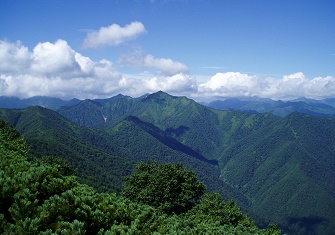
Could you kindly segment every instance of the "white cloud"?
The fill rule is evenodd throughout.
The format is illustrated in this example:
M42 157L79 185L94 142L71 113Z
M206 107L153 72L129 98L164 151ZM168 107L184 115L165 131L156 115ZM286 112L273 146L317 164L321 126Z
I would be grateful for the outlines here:
M207 98L245 97L256 96L266 98L289 100L301 97L320 99L330 97L334 97L335 93L335 78L330 76L324 78L320 77L310 79L306 78L304 74L300 72L284 76L280 79L269 77L265 77L253 76L237 72L229 72L225 73L218 73L212 77L206 82L199 85L198 93L194 96L198 97Z
M204 88L204 89L219 90L228 90L236 88L236 87L240 89L244 87L247 89L252 86L254 82L253 77L246 74L242 74L238 72L228 72L226 73L218 73L212 77L211 78L210 80L200 86Z
M123 94L129 95L135 97L137 97L147 93L152 93L161 90L173 95L187 96L191 97L192 93L197 92L197 84L196 80L189 75L180 73L181 74L177 74L170 76L156 76L152 74L148 73L140 74L132 75L128 74L124 76L122 80L120 81L120 85L122 85Z
M174 61L170 59L164 58L155 58L154 56L150 55L146 55L143 60L143 65L146 67L153 67L158 69L163 73L167 75L173 75L179 73L187 73L188 71L188 67L184 64L177 61Z
M140 22L133 22L122 27L117 24L113 24L107 27L102 27L97 31L92 32L88 33L86 38L83 43L83 48L94 48L102 46L115 46L136 38L141 34L146 32L144 25Z
M33 52L33 56L31 70L37 73L50 74L50 75L54 74L63 75L70 72L71 73L80 70L80 66L76 58L76 52L68 45L66 41L62 40L58 40L54 43L47 42L43 43L39 43L34 49Z
M187 92L196 92L197 90L197 84L195 79L194 79L190 76L186 74L179 73L171 76L167 76L157 77L157 76L147 79L143 85L148 91L154 92L158 90L161 90L175 94L179 93L180 94Z
M153 67L159 69L161 73L152 74L150 71L139 74L123 74L117 70L112 62L107 60L94 61L73 50L65 40L58 40L54 43L48 42L40 43L30 50L19 42L12 43L0 40L0 95L13 96L24 98L38 95L51 96L63 98L104 98L113 96L119 93L135 97L160 90L176 95L184 95L197 100L210 100L229 97L254 96L286 100L301 97L320 99L335 96L335 78L331 76L323 77L308 78L302 72L282 76L282 78L264 77L237 72L218 73L211 77L201 76L194 76L186 73L187 68L184 64L168 59L157 58L148 54L141 54L131 57L126 57L121 60L129 65L136 66Z
M16 43L12 43L4 41L0 41L0 71L5 72L18 72L27 69L30 65L31 60L30 62L31 53L29 52L27 47L23 46L21 42L17 41Z
M1 58L0 77L0 95L15 96L24 98L39 95L60 97L63 98L72 98L74 97L82 99L89 98L100 98L109 97L121 93L129 95L138 96L148 92L154 92L160 90L164 90L173 94L181 93L184 91L195 91L196 87L196 80L187 74L179 73L170 76L166 75L153 75L149 73L145 76L131 75L123 76L119 71L115 70L113 63L107 60L103 60L95 62L75 51L63 40L57 40L55 43L47 42L37 44L34 49L30 51L20 43L1 42L0 51ZM175 65L183 68L180 63L165 59L159 60L150 55L150 59L147 63L153 66L168 68ZM6 65L7 61L13 63L16 59L21 61L14 66ZM175 73L181 68L175 69L171 68Z
M170 76L180 73L188 73L189 69L186 65L180 62L172 60L173 59L163 58L157 58L150 54L145 54L140 48L136 48L132 53L127 54L123 54L119 60L119 63L125 66L147 68L154 68L159 70L162 74Z
M28 97L39 95L52 96L67 98L91 98L109 95L112 91L121 92L120 88L117 84L122 79L122 75L114 67L112 62L105 60L95 62L75 51L63 40L58 40L54 43L46 42L37 44L33 50L34 51L30 51L19 43L15 44L1 41L0 44L1 65L0 70L0 94L9 96ZM21 61L14 66L5 65L16 60L21 57ZM24 53L18 53L21 49ZM23 54L26 56L17 56Z

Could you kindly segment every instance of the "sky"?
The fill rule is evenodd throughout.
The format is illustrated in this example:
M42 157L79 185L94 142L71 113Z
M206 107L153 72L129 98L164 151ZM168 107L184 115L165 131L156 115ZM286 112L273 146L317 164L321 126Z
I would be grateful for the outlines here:
M0 96L16 96L22 98L37 96L50 96L65 99L77 98L83 99L107 98L120 94L136 97L161 90L173 95L185 96L198 101L209 101L234 97L257 97L286 100L290 100L302 97L316 99L335 98L335 0L83 0L79 1L71 0L0 0Z

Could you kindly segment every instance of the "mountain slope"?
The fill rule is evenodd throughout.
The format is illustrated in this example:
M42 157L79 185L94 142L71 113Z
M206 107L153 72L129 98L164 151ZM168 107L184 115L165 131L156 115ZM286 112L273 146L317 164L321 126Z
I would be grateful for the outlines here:
M239 201L242 206L246 207L248 203L245 197L233 188L223 182L219 179L220 171L217 160L209 160L189 147L182 144L172 137L166 132L151 124L143 121L137 117L129 116L123 119L112 128L111 127L108 131L111 137L111 142L115 145L119 147L118 152L121 155L128 158L133 161L138 162L152 160L156 161L160 163L173 162L175 163L180 162L185 166L195 171L200 179L205 182L209 191L216 191L221 193L226 199L235 198Z
M144 131L160 142L168 148L180 152L178 153L189 155L198 160L209 164L214 166L218 166L218 161L216 160L209 160L207 159L202 155L195 151L189 147L179 142L167 133L161 130L157 127L147 122L142 121L142 120L137 117L133 116L129 116L125 119L130 122L131 122Z
M0 109L0 117L8 121L18 129L23 134L30 146L34 156L56 156L65 158L77 171L81 181L95 187L100 191L120 191L122 184L122 177L128 175L132 171L133 165L129 160L116 156L113 152L113 147L106 133L88 129L74 124L55 112L47 109L36 106L21 110Z
M278 120L279 118L268 114L256 115L254 114L231 111L218 111L199 104L185 97L177 97L169 95L163 92L158 92L149 95L134 99L120 95L113 98L104 100L84 101L76 106L63 108L57 111L62 115L80 125L84 125L88 127L93 127L103 129L107 131L124 118L128 116L135 116L146 122L150 123L165 131L182 143L188 146L210 159L218 158L221 151L237 139L247 135L251 131ZM103 117L107 118L105 123Z
M140 124L144 122L147 129L149 123L163 131L171 137L208 159L218 160L221 171L221 178L230 192L237 192L244 195L241 203L256 214L281 224L290 231L298 234L313 233L331 234L335 228L331 212L334 208L334 175L330 169L334 169L334 162L335 142L331 136L335 136L334 119L320 118L298 113L294 113L286 117L275 116L269 113L259 114L235 111L222 111L209 108L184 97L171 96L163 92L159 92L134 99L124 96L120 96L105 100L94 100L89 109L76 109L69 107L59 112L69 118L79 117L83 119L72 119L81 123L89 123L85 117L86 113L100 112L104 115L106 122L98 127L117 138L122 133L128 133L118 145L131 152L148 152L157 145L149 131ZM125 118L133 115L139 122ZM165 151L161 149L162 157ZM126 122L129 127L125 129Z
M294 113L277 123L259 131L242 140L237 142L225 150L222 162L222 179L230 185L243 192L252 202L251 210L256 211L261 215L267 216L294 231L300 231L300 234L331 234L335 227L332 214L335 208L335 185L333 180L335 176L334 168L335 160L335 140L328 135L335 135L335 120L318 118L299 113ZM273 208L277 208L274 213Z
M189 147L179 142L167 133L152 124L145 122L134 116L129 116L122 120L108 132L90 129L76 125L53 111L36 106L21 110L0 109L0 118L4 118L16 127L25 137L30 144L34 155L44 156L45 155L54 155L63 157L69 161L71 165L78 168L78 172L81 178L93 181L88 183L95 186L94 177L99 177L96 181L101 183L101 191L104 188L119 191L122 181L122 176L129 174L132 168L131 162L135 163L149 159L156 160L160 162L182 162L187 166L198 171L204 181L208 182L212 189L221 189L219 177L220 172L217 161L208 159ZM144 147L145 143L149 146Z
M119 152L130 159L137 162L152 160L158 161L159 163L170 162L181 162L186 166L194 169L202 179L207 178L206 181L218 181L220 172L217 161L211 161L205 158L198 153L186 146L185 146L169 136L163 131L149 123L144 122L138 118L133 116L128 116L112 128L109 130L112 142L121 148ZM205 172L200 172L201 169Z
M333 219L335 187L333 170L335 166L335 120L331 118L321 118L299 113L293 113L285 117L276 116L268 113L260 114L236 111L220 111L199 104L185 97L175 97L163 92L159 92L134 99L120 95L104 100L85 100L77 105L59 108L58 113L82 126L97 128L88 133L101 133L96 141L92 135L92 143L108 141L110 147L109 151L133 161L143 161L151 158L160 161L181 161L196 170L202 180L206 181L210 188L219 190L223 195L233 195L245 209L251 209L254 214L281 224L289 232L296 234L331 234L335 229L335 223ZM11 120L16 124L17 117L12 115ZM28 128L22 130L29 133ZM217 160L219 167L214 164ZM108 136L107 140L101 136ZM46 128L42 125L41 130Z

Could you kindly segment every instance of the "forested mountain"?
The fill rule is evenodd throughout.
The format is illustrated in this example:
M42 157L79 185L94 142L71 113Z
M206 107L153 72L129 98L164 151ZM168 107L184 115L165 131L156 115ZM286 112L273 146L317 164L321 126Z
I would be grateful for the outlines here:
M123 196L107 193L98 193L93 189L84 184L80 184L72 174L71 168L64 160L51 158L47 161L34 158L28 159L29 148L19 132L0 118L0 233L5 235L16 234L146 234L214 234L252 234L277 235L281 232L272 224L266 229L260 229L248 218L232 200L224 201L218 193L204 193L206 185L198 179L193 171L185 168L181 163L176 164L168 163L160 165L156 162L138 164L134 173L126 179L127 184L123 191Z
M68 120L49 110L35 107L24 110L1 110L1 116L16 126L27 138L28 142L40 146L33 136L41 136L41 141L49 142L47 138L35 133L49 133L52 139L58 139L65 149L72 143L109 154L105 159L110 159L110 155L114 155L115 162L122 158L124 166L131 166L132 162L144 161L150 159L160 162L181 162L196 171L200 179L205 182L210 190L217 190L226 197L234 197L240 205L258 219L268 219L279 224L289 232L297 234L332 234L335 229L333 214L335 207L335 186L334 182L335 150L335 119L317 117L295 112L282 118L268 113L261 114L229 110L221 111L201 105L185 97L176 97L160 92L136 98L120 95L104 100L85 100L73 106L61 107L57 111ZM104 163L92 153L90 158L81 151L80 155L90 159L99 166L100 171L92 172L91 177L104 173L108 175L107 169L103 169ZM39 127L34 118L41 120L41 113L49 113ZM51 119L48 115L57 117L58 121ZM35 125L20 124L20 118L23 123L32 123ZM62 125L52 127L54 122ZM115 168L108 173L114 175ZM43 152L37 147L33 147L37 151ZM61 155L61 151L52 154ZM122 172L115 177L126 174ZM24 122L24 114L28 117ZM67 143L65 139L71 139ZM67 131L62 131L66 127Z
M31 147L31 151L34 156L59 156L64 158L76 169L81 181L90 185L101 191L108 191L119 192L122 185L122 177L130 174L135 163L150 159L155 160L161 163L166 162L181 162L186 166L196 171L201 179L208 185L209 190L213 191L215 190L231 197L237 193L229 192L234 190L226 186L219 178L220 172L217 161L207 159L196 151L184 145L163 131L151 124L142 121L138 118L131 116L127 117L119 122L109 133L96 129L90 129L84 126L77 125L66 119L57 113L48 109L36 106L21 110L15 109L4 109L0 110L0 118L4 118L17 128L24 136ZM237 194L242 200L243 196Z
M195 170L201 180L205 182L209 191L216 191L221 193L225 199L236 198L243 206L248 203L245 197L233 188L223 182L219 179L220 171L217 161L206 159L200 154L169 136L163 131L149 123L142 122L137 118L129 116L118 123L110 133L95 129L89 129L85 127L76 125L55 112L44 108L36 106L21 110L13 109L4 109L0 110L0 118L4 118L14 125L25 137L31 148L31 154L36 157L49 156L57 156L65 158L76 170L80 181L94 187L99 191L116 192L120 192L123 185L122 178L131 173L134 165L139 162L149 160L155 160L160 163L167 162L181 162L189 168Z
M221 110L232 110L247 111L257 113L271 113L283 117L295 112L299 112L321 117L335 117L335 98L331 98L320 100L301 98L287 101L267 99L268 98L249 97L251 98L246 97L242 98L228 98L224 100L218 100L207 103L200 103L206 106ZM81 102L82 101L77 99L65 100L51 97L37 96L25 99L20 99L16 97L12 97L0 96L0 108L25 108L36 105L51 109L56 110L62 107L73 106ZM100 103L104 103L116 99L125 98L122 94L108 99L95 99ZM128 97L128 101L133 98Z
M133 167L133 163L126 159L113 154L114 145L111 142L105 132L89 129L85 127L79 126L61 116L57 113L48 109L36 106L21 110L15 109L4 109L0 110L0 117L6 120L16 127L24 136L30 146L31 153L34 157L51 156L63 157L76 169L81 182L83 182L93 186L100 191L114 191L119 192L122 186L122 177L131 173Z
M255 112L262 113L268 112L280 116L286 116L294 112L299 112L321 117L335 117L335 100L333 99L316 100L308 99L298 99L290 101L286 101L256 98L229 98L225 100L219 100L208 103L204 103L204 105L217 109L222 110L235 110Z
M65 106L71 106L76 104L80 102L80 100L76 99L72 99L68 101L64 101L64 100L58 98L39 96L37 96L25 99L20 99L16 97L12 97L0 96L0 108L26 108L30 106L35 106L37 105L42 107L51 108L55 108Z

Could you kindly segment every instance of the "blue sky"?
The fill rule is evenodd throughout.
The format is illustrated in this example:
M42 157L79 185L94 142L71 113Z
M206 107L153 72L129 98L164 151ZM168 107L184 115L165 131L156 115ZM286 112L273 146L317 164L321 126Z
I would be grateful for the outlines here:
M335 1L331 0L163 0L116 0L112 1L96 0L71 1L67 0L48 1L36 0L32 1L0 0L0 7L3 11L0 15L0 95L18 96L23 98L38 95L56 96L62 98L103 98L113 96L119 93L136 97L148 92L162 90L175 95L184 95L197 100L209 100L243 96L257 96L276 99L293 99L301 96L318 99L335 97Z

